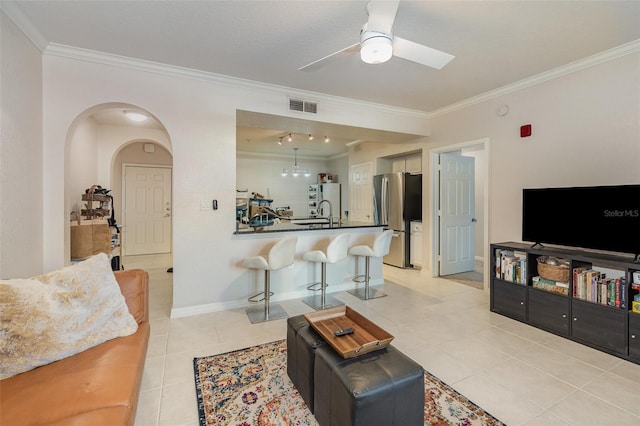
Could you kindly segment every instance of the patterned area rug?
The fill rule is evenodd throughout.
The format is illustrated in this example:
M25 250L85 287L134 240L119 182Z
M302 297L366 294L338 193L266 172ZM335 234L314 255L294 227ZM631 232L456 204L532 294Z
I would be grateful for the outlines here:
M194 359L195 382L198 402L200 426L250 426L317 425L316 421L290 380L286 373L286 340L281 340L227 353ZM504 424L492 416L431 374L425 372L425 425L458 425L462 426L481 425L499 426Z

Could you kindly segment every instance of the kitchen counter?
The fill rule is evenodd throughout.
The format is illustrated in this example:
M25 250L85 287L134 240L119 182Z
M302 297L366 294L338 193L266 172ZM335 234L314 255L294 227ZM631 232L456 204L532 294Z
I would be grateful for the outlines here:
M383 227L385 225L378 225L368 222L348 221L334 222L333 227L329 225L328 221L323 222L321 218L314 220L310 218L305 218L301 219L293 219L289 221L285 220L278 223L268 226L254 228L244 224L233 233L236 235L248 235L269 233L307 231L328 230L363 228Z

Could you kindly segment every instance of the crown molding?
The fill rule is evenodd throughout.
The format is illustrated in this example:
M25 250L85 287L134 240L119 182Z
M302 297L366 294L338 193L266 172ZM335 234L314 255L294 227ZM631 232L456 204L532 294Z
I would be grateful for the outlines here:
M324 102L372 111L414 118L431 119L508 94L624 56L640 52L640 39L629 42L622 45L554 69L484 93L430 112L407 109L313 92L259 82L150 61L49 42L35 26L28 20L15 2L0 2L0 9L25 35L43 54L149 72L212 82L223 86L262 90L293 97L312 99L318 103Z
M49 43L42 54L48 55L141 71L205 81L227 87L266 91L280 95L284 94L288 97L300 98L337 105L343 105L349 108L372 111L376 112L426 120L427 116L426 112L373 103L319 93L259 82L177 66L102 52L55 43Z
M41 52L45 51L49 43L47 39L42 34L26 17L16 2L0 2L0 8L5 14Z
M640 39L638 39L619 46L556 68L484 93L427 113L429 119L434 118L484 102L508 94L551 80L595 66L631 54L640 53Z

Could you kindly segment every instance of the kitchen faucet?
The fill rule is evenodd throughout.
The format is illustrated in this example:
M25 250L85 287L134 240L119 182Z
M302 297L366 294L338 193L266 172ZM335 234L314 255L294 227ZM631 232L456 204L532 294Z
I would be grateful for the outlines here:
M328 215L329 223L330 227L334 227L333 226L332 205L330 201L327 199L320 201L317 206L318 211L319 211L322 204L326 202L329 206L329 217Z

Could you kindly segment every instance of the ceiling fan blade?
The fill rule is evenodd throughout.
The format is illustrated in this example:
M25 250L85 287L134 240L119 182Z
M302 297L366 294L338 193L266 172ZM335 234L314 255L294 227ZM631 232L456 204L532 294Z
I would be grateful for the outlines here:
M399 5L399 1L381 0L376 1L372 0L367 5L368 20L367 25L369 31L375 31L387 34L391 32L395 19L397 11Z
M402 38L394 36L393 41L393 55L407 60L431 67L437 69L441 69L451 61L455 56Z
M298 67L298 71L315 71L323 67L328 64L333 62L341 58L350 54L358 52L360 49L360 43L356 43L341 50L333 53L299 68Z

